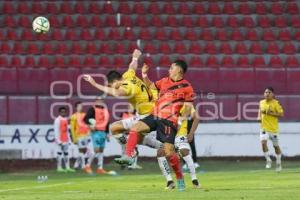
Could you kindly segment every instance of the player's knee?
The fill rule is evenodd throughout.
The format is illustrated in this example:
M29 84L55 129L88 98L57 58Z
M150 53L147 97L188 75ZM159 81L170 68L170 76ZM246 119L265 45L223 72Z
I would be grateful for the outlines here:
M70 154L68 152L64 152L63 154L64 156L68 156Z
M118 134L122 132L122 128L119 123L113 123L110 127L110 133L112 133L114 135Z
M167 157L168 157L172 156L175 152L174 145L170 144L168 144L168 143L164 145L164 152L166 156Z
M86 148L81 148L83 149L79 149L79 152L85 154L87 150Z
M180 153L182 157L184 157L188 155L189 155L189 150L187 149L180 149Z
M164 157L165 156L164 152L165 151L161 148L157 150L157 157Z

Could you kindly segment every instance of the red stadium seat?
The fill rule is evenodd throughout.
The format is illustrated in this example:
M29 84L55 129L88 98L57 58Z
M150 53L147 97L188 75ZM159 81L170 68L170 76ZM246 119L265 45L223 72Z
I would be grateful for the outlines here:
M186 2L181 2L179 5L179 7L178 12L183 15L189 15L190 14L192 10L190 9L189 4L185 3Z
M56 56L54 59L54 67L62 67L62 68L66 67L65 60L63 56Z
M263 34L263 40L269 41L273 41L277 39L276 36L273 31L269 30L266 30Z
M265 4L261 2L258 2L256 5L256 11L255 12L260 15L268 14L269 11L268 10Z
M262 68L267 67L265 60L263 56L256 56L255 58L254 56L253 62L252 62L254 67L258 68Z
M285 66L289 68L298 68L300 65L300 64L296 56L288 56L285 61ZM288 78L287 80L289 80Z
M100 47L100 52L107 54L112 54L113 52L110 45L107 43L102 43Z
M212 31L208 29L202 29L202 31L200 35L200 39L203 40L205 40L210 41L215 39L214 35Z
M135 34L132 30L131 28L126 28L123 35L123 38L127 40L136 40L136 38Z
M262 16L258 18L258 25L263 28L267 28L272 27L271 21L270 18L269 18L266 16Z
M278 45L274 42L272 42L268 44L267 51L268 54L279 54L280 52Z
M32 41L36 40L36 34L34 34L34 32L32 30L28 29L23 29L22 33L21 34L21 39L23 40Z
M210 24L206 16L201 16L197 18L196 22L196 26L199 26L201 28L209 27L210 25Z
M146 15L139 15L138 17L137 15L136 21L135 25L136 23L136 25L141 27L145 27L149 26L149 23L147 18Z
M198 40L198 38L197 33L193 30L195 29L187 29L185 33L184 39L185 38L187 40L193 41Z
M4 20L4 25L10 28L18 27L17 26L17 22L15 18L9 15L5 15L4 18L3 22Z
M149 67L150 65L150 67L155 65L153 60L150 56L146 56L145 58L144 56L144 63L146 63Z
M246 56L242 56L238 57L237 63L237 67L245 68L250 67L251 67L250 61L248 57Z
M92 34L89 30L90 29L83 29L80 34L80 38L81 40L85 40L89 41L94 39L93 35Z
M214 68L219 67L219 59L218 61L217 57L213 56L209 56L206 60L205 65L210 68Z
M55 51L55 49L52 43L44 43L42 50L42 53L45 54L52 55L58 52Z
M120 56L115 56L113 60L113 66L116 67L126 67L128 64L126 60L125 61L124 57Z
M294 34L294 39L300 41L300 30L296 30Z
M226 29L218 29L216 33L216 40L224 41L228 41L229 39Z
M189 49L189 53L196 54L200 54L202 51L202 49L199 43L195 42L193 42L192 44L191 42Z
M241 31L239 30L233 30L232 34L231 35L232 40L240 41L245 40L245 38Z
M200 56L195 56L191 57L191 58L189 62L189 66L192 67L196 68L200 68L204 66L203 62Z
M37 67L35 60L36 59L32 56L26 56L25 61L23 65L23 68L33 68ZM23 76L19 76L20 78Z
M0 54L10 54L12 50L10 44L8 43L2 43L1 46L0 50Z
M32 23L27 16L20 16L18 21L18 25L23 27L30 28L31 28L32 24ZM52 27L52 24L51 25Z
M299 14L299 9L298 4L294 2L291 2L287 4L287 7L286 12L290 14L296 14L294 15Z
M107 39L106 34L103 30L97 29L94 36L95 40L100 40L101 42L101 40L105 41Z
M96 15L93 15L91 18L90 23L88 23L92 26L96 27L100 27L104 26L104 24L100 17Z
M255 29L251 29L247 32L246 39L253 41L257 41L261 39L260 38L256 30Z
M104 3L103 8L103 13L108 14L114 14L115 12L113 7L110 1L106 1L108 2Z
M162 13L161 9L160 8L160 7L157 2L151 2L148 8L148 13L154 15L158 15Z
M5 56L0 56L0 68L10 67L9 66L8 58Z
M175 44L174 49L174 53L181 54L186 54L188 51L184 43L182 42L178 42L176 43Z
M163 27L164 26L164 22L163 21L159 15L153 15L151 20L150 20L153 25L154 26L159 27Z
M65 38L68 40L73 40L74 41L79 40L79 39L74 29L69 29L66 31Z
M194 27L195 26L194 23L193 18L189 16L184 16L182 19L182 26L187 27Z
M277 3L279 2L274 2L273 4L272 2L271 11L272 13L276 15L279 15L284 13L283 4Z
M218 16L214 16L212 20L212 26L214 26L218 28L224 27L225 25L225 23L222 17Z
M231 47L230 43L221 43L220 48L220 53L225 54L232 54L233 52L232 48Z
M159 60L159 66L162 67L169 67L171 63L171 61L169 57L167 56L161 56Z
M117 21L116 16L112 15L107 15L104 21L104 25L109 27L113 26L111 27L117 26Z
M256 25L252 17L245 16L242 20L241 23L242 26L244 26L248 28L252 28L256 26Z
M157 53L157 49L155 45L154 44L150 42L151 43L147 43L144 45L143 52L153 54Z
M10 60L9 67L11 68L18 67L22 67L22 62L20 57L18 56L14 56L12 57L11 58L11 62Z
M56 28L61 27L61 22L60 24L59 18L56 17L58 16L52 15L49 17L49 20L51 28L54 27Z
M213 2L209 2L208 9L208 13L211 14L221 14L221 10L218 3Z
M83 48L80 43L75 42L73 43L72 44L72 45L70 49L71 49L71 53L74 54L84 54L85 52Z
M27 53L30 54L40 54L40 51L38 45L34 43L28 43L26 50ZM45 44L43 48L44 50L45 48ZM49 43L44 43L47 44L51 44Z
M286 54L295 54L297 52L296 49L295 45L291 42L288 42L284 43L282 50L283 53Z
M128 2L121 2L119 5L118 9L118 13L125 14L132 14L132 11L130 5L129 6Z
M238 18L235 16L229 16L227 19L227 26L234 28L236 28L240 26Z
M287 19L283 16L279 16L275 18L275 26L281 28L287 27L288 25Z
M86 14L87 12L85 5L83 3L77 2L75 5L75 12L81 14Z
M92 3L89 3L88 9L88 13L95 14L101 14L102 11L101 8L100 4L95 2L90 2Z
M170 35L170 39L173 40L183 40L183 37L179 29L173 29L172 31L171 29Z
M19 38L15 30L11 29L8 29L6 33L6 40L11 40L16 41L14 40L19 40Z
M161 42L159 48L160 53L166 54L170 54L172 52L171 48L168 43L164 42Z
M121 18L121 22L120 22L122 26L126 26L130 27L134 24L130 16L126 15L122 15ZM138 21L137 23L139 23Z
M92 42L87 42L89 43L86 43L85 49L85 53L92 54L98 54L99 52L97 50L96 44Z
M68 65L67 65L68 67L79 68L83 66L81 63L81 61L80 57L76 56L73 56L69 57L68 61Z
M45 11L47 13L45 10L43 5L45 5L38 2L34 2L33 4L32 2L32 6L31 11L34 13L41 14L45 14Z
M133 13L140 15L147 14L147 11L145 7L144 3L140 2L135 2L133 8Z
M3 3L2 10L2 12L6 14L12 14L16 13L15 3L6 1Z
M295 28L300 28L300 18L297 16L292 16L291 19L291 26Z
M224 4L223 13L231 15L234 14L236 14L236 10L233 3L231 2L224 2Z
M162 12L169 15L172 15L177 13L175 8L174 8L172 3L165 3L163 7Z
M56 3L52 2L47 2L46 7L47 12L50 14L58 14L59 13L59 9Z
M159 40L166 40L170 37L169 36L166 30L162 29L157 29L156 33L155 34L155 38Z
M77 19L76 20L76 25L82 27L86 27L90 26L88 19L83 15L78 15Z
M92 56L87 56L86 58L85 56L83 63L84 67L97 67L98 65L96 62L95 58Z
M70 53L69 50L68 45L67 47L66 43L58 43L57 45L56 52L59 54L69 54Z
M272 56L270 59L269 66L273 67L274 68L279 68L284 67L282 59L278 56Z
M75 27L76 25L72 17L70 16L72 15L65 15L63 18L62 22L63 26L70 27Z
M28 14L32 13L31 9L27 2L20 2L18 3L18 7L17 9L18 13L23 14Z
M51 64L48 58L49 57L43 56L42 56L38 58L38 67L46 68L50 68L51 66Z
M292 40L291 33L290 35L290 30L281 30L279 34L279 39L283 41L288 41Z
M232 56L224 56L221 62L221 65L219 66L224 67L228 67L228 68L232 67L236 67L236 65L234 59L233 60Z
M13 44L12 53L13 54L25 54L26 53L24 45L21 43L17 43L17 42Z
M192 4L193 11L192 12L192 13L200 15L202 14L206 14L206 11L204 5L201 3L195 2L197 3Z
M147 29L141 29L139 34L139 38L145 40L151 40L152 38L152 33L149 28Z
M128 52L125 44L121 43L115 43L114 47L114 51L118 54L127 54Z
M62 2L60 5L60 11L61 13L70 14L74 14L75 12L73 6L73 4L71 4L68 2Z
M250 52L254 54L263 54L264 51L263 50L261 45L259 44L261 43L255 42L251 44L250 48Z
M252 11L250 5L247 3L240 3L239 6L238 12L244 15L247 15L252 13Z
M235 53L242 54L248 54L249 52L248 48L244 42L240 42L236 44L235 49Z
M204 52L208 54L217 54L218 52L218 50L215 44L216 43L210 42L205 44L207 45L204 47Z
M178 18L175 18L177 17L173 15L169 15L166 20L166 26L175 27L180 26L178 22L179 22Z

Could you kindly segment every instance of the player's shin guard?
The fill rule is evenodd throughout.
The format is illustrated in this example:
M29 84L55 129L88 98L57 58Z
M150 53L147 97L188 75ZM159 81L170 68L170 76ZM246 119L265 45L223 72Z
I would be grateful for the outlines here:
M103 153L97 153L96 155L98 162L97 166L99 170L100 169L103 169Z
M134 155L134 151L138 142L138 138L139 138L138 132L134 131L130 131L129 133L128 140L126 146L126 154L128 157L132 157Z
M183 179L183 175L181 170L180 161L178 155L175 153L173 153L169 158L169 159L171 166L173 169L176 175L176 179L178 180L179 179Z
M196 174L196 172L193 160L191 155L190 154L184 157L183 158L186 163L188 167L190 172L191 178L193 180L197 179Z
M158 157L157 160L158 158L158 163L160 168L162 172L162 173L166 179L168 181L172 181L171 170L170 170L168 162L166 158L164 157Z

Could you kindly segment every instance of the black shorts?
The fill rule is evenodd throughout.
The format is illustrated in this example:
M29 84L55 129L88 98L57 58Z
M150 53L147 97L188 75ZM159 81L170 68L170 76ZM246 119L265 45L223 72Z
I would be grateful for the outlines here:
M155 116L151 115L148 116L140 120L141 121L148 125L150 127L150 131L156 131L157 133L156 139L163 143L169 143L174 144L176 135L177 133L177 127L170 121L165 119L159 118Z

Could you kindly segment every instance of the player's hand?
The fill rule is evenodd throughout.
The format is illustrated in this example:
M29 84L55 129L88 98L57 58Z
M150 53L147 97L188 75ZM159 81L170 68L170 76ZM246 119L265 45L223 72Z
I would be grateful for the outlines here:
M140 50L136 49L133 51L132 57L136 59L137 59L141 56L142 52Z
M194 138L194 134L188 134L187 137L189 143L192 142L193 138Z
M91 75L87 75L87 74L83 76L83 79L93 85L94 83L95 85L95 80L93 79Z
M142 74L147 74L149 70L149 67L145 62L142 68Z

